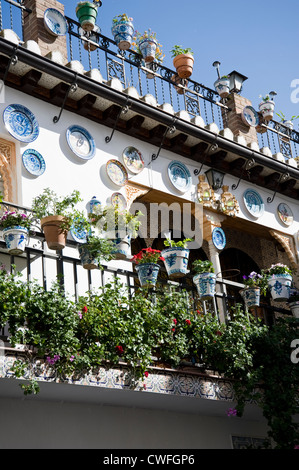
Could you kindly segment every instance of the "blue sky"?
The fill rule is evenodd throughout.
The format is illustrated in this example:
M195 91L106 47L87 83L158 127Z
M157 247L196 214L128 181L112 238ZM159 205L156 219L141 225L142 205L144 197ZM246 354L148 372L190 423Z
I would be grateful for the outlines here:
M97 22L105 36L112 37L111 30L112 19L115 15L126 13L133 18L134 28L141 32L150 28L157 33L157 39L161 43L165 56L164 65L173 69L170 51L175 44L192 48L195 60L194 65L193 80L212 88L217 76L216 69L211 65L216 59L221 62L220 73L224 75L236 70L249 78L243 85L242 95L250 99L254 108L258 110L259 96L276 90L276 112L282 111L289 118L294 115L299 115L299 63L298 56L299 34L299 0L225 0L204 1L200 0L151 0L150 2L142 0L102 0L102 6L99 10ZM65 14L75 19L76 0L66 0L61 2L65 5ZM295 129L299 131L299 118L295 123Z

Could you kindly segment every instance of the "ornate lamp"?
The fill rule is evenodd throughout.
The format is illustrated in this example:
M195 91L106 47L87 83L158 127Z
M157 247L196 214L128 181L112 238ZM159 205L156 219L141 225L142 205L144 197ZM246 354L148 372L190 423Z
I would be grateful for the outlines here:
M248 77L245 76L236 71L234 71L229 74L230 80L230 92L239 93L241 92L243 83Z
M207 179L211 187L216 191L222 187L223 181L223 180L225 173L222 172L218 170L211 168L205 172Z

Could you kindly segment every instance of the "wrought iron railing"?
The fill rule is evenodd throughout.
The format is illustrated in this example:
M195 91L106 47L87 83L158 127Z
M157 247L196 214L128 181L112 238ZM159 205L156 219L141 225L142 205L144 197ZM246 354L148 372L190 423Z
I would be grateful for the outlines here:
M24 15L27 15L31 13L31 10L24 5L24 0L0 0L0 31L4 29L11 29L17 34L21 41L23 40L23 33Z
M259 138L260 148L264 147L268 147L273 155L280 153L282 154L284 158L286 163L292 158L298 161L299 153L299 132L286 126L283 123L272 120L267 123L268 124L263 124L260 128L261 132L258 134Z

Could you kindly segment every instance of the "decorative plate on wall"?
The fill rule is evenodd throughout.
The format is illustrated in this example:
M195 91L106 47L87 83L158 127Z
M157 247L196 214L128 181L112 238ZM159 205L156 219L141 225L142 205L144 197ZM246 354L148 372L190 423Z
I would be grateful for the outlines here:
M278 215L283 224L287 225L285 226L290 226L293 222L293 214L289 206L283 203L280 203L277 208Z
M22 154L22 158L23 164L24 166L29 173L35 176L39 176L43 174L46 168L46 165L44 160L41 154L37 151L33 149L28 149Z
M128 181L128 175L126 170L124 166L118 161L114 159L107 161L106 168L107 174L111 181L115 184L119 186L124 186Z
M68 24L66 19L62 14L61 12L53 8L48 8L44 13L44 24L48 32L54 36L63 36L67 34L68 26Z
M127 201L125 197L121 193L117 192L116 192L111 195L111 203L114 207L119 206L117 207L121 210L123 210L127 208Z
M241 112L241 117L243 121L247 126L250 126L254 127L258 125L259 121L259 117L257 111L251 106L248 106L244 107L242 114Z
M139 173L143 170L144 166L144 161L141 153L137 148L130 146L123 151L123 160L125 165L129 171L135 174Z
M39 133L39 126L37 121L33 113L29 109L22 105L18 104L13 104L6 107L3 113L3 120L6 128L9 133L15 138L20 141L25 143L29 143L33 141L38 137Z
M87 233L85 229L79 230L79 229L72 226L70 229L70 233L73 239L78 243L86 243L87 241Z
M212 236L212 240L215 247L220 250L223 250L226 244L226 239L224 231L219 227L217 227L213 229Z
M264 203L261 197L258 192L252 189L249 189L244 192L243 197L244 203L246 208L250 214L256 217L259 217L263 215L264 211Z
M96 149L94 140L88 131L84 128L80 126L74 125L68 128L66 132L66 136L68 144L72 151L79 157L83 159L88 160L94 157Z
M182 163L178 161L172 161L168 166L168 175L171 182L176 189L183 193L189 190L192 182L191 175L187 167Z

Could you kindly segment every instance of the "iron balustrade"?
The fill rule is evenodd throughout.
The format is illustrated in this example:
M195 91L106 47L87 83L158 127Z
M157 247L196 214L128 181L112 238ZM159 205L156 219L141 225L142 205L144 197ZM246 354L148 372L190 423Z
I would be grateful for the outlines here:
M286 126L283 123L272 120L267 123L262 124L260 127L261 132L258 133L260 147L268 147L273 155L280 153L282 154L284 158L286 163L287 163L289 159L294 159L298 161L299 154L298 150L299 138L299 132Z

